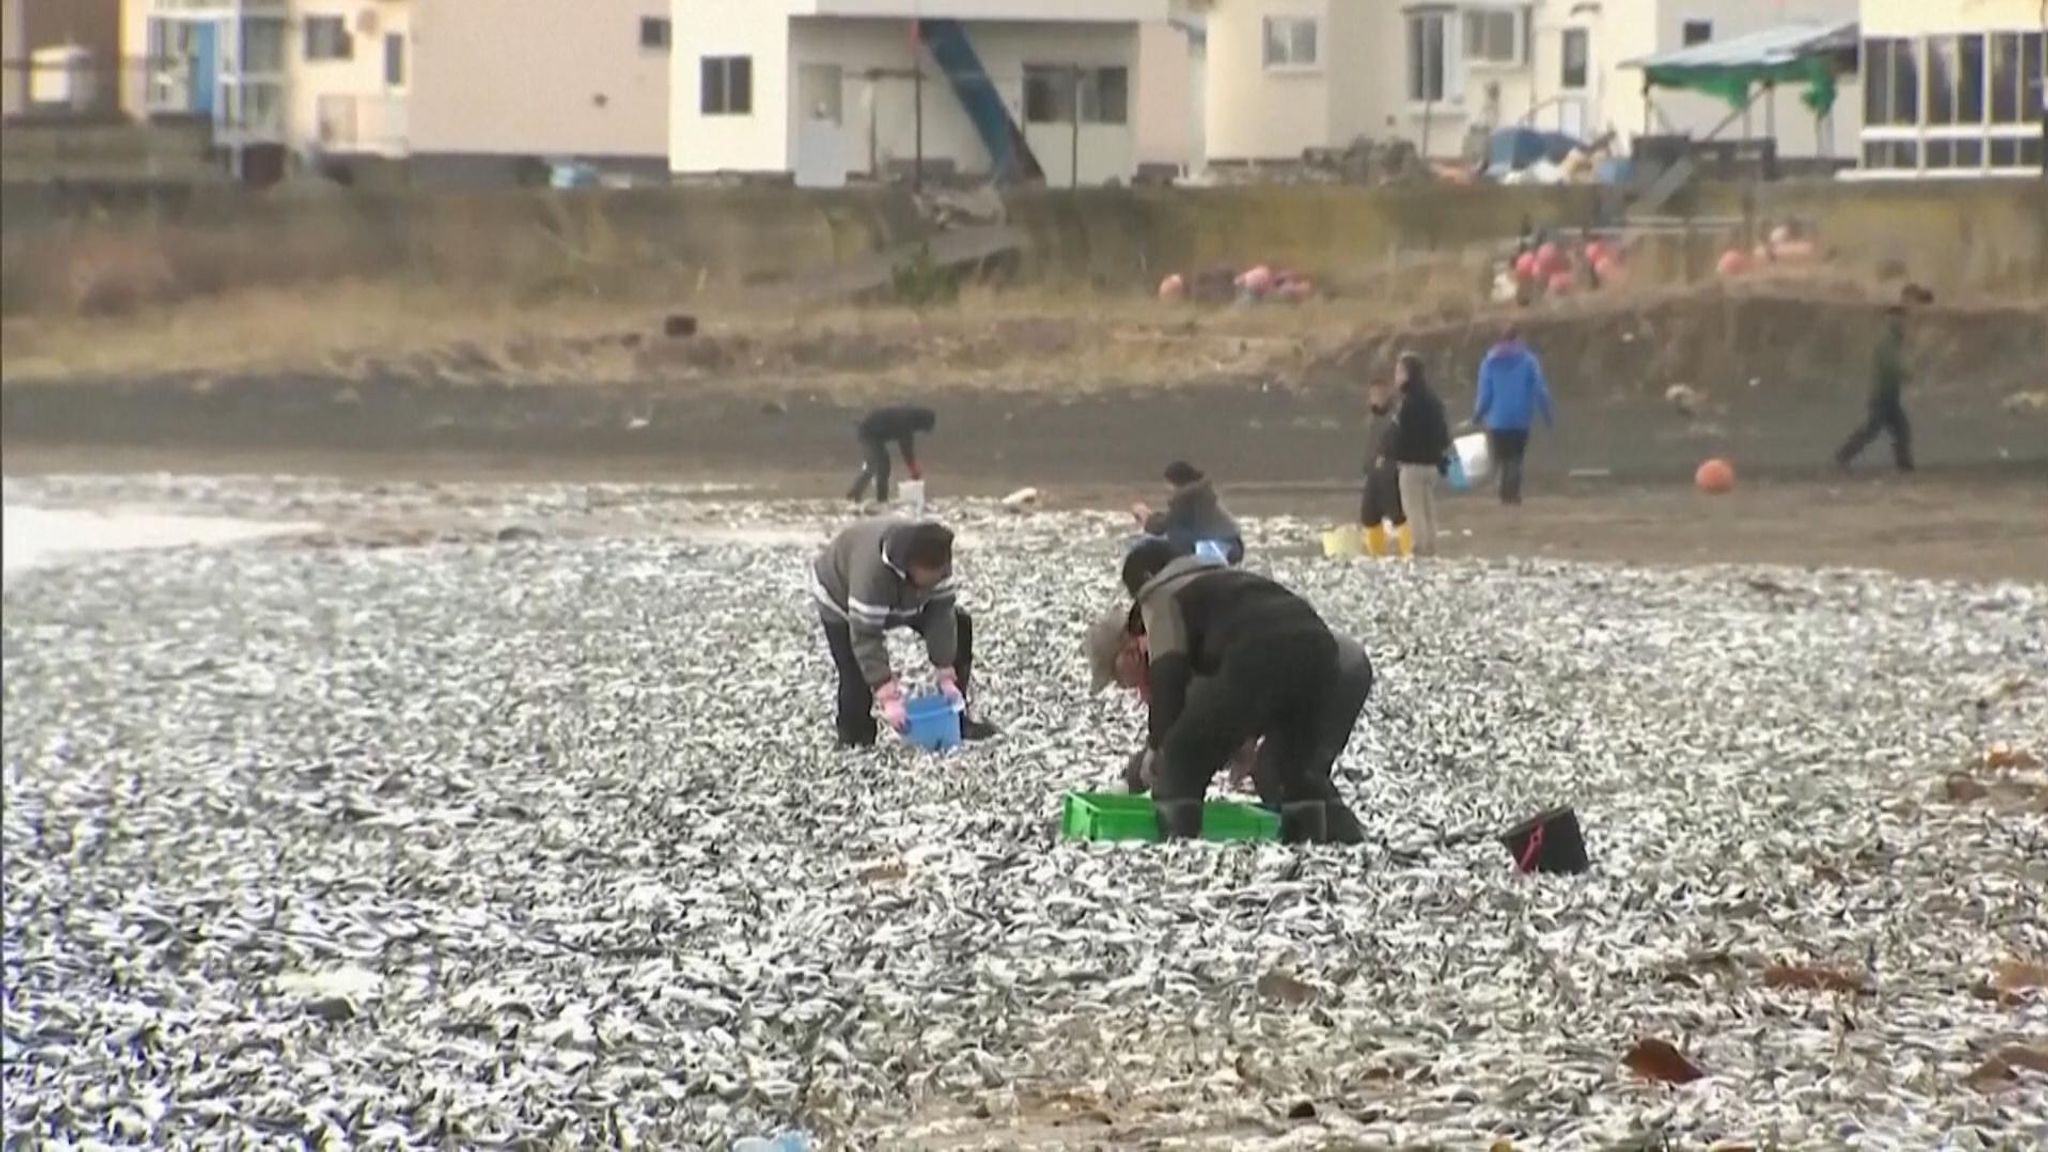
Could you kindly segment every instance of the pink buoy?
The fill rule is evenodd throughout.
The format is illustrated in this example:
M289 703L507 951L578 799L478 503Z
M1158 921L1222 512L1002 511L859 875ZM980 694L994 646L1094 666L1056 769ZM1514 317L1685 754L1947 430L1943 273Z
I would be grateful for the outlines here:
M1158 290L1158 297L1163 301L1176 301L1184 297L1185 291L1185 283L1183 277L1178 274L1170 274L1161 281Z

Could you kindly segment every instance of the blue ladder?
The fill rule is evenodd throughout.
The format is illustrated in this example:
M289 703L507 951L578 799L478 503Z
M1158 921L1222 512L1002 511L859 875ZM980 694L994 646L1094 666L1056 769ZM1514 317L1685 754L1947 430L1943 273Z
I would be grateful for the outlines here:
M1021 129L1012 116L970 42L962 22L952 19L924 19L917 21L917 35L945 75L991 156L993 175L998 182L1043 181L1044 174Z

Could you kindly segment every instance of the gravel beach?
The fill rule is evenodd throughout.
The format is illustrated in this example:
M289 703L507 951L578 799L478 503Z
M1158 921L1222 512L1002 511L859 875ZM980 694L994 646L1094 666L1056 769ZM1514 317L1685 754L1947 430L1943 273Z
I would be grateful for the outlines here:
M1985 763L1993 745L2048 753L2048 585L1915 582L1877 573L1734 568L1653 571L1546 562L1348 563L1279 552L1314 530L1279 518L1253 525L1253 563L1305 593L1371 652L1381 680L1339 773L1374 841L1367 850L1064 845L1055 830L1063 790L1109 788L1142 726L1136 701L1087 695L1081 631L1116 595L1119 517L949 506L977 635L981 709L1005 735L947 755L833 749L827 661L804 599L805 563L831 523L828 505L716 505L662 489L580 485L476 502L462 522L369 549L344 534L91 558L9 577L5 594L5 1107L9 1134L118 1147L706 1147L796 1124L830 1147L1488 1147L1567 1149L1776 1141L1783 1147L2022 1148L2048 1139L2048 1075L1982 1071L2002 1047L2048 1044L2048 992L2010 974L2048 959L2048 789L2022 756ZM1579 878L1521 878L1485 832L1566 802L1583 820L1595 869ZM323 489L250 483L207 488L216 507L279 519L322 519ZM1704 1076L1675 1086L1623 1062L1641 1040L1668 1041ZM77 498L82 486L8 484L8 497ZM503 532L571 510L583 528Z

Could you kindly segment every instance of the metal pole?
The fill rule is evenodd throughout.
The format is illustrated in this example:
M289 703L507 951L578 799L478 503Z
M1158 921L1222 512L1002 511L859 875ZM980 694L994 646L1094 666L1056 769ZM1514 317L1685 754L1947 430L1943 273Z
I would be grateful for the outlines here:
M923 83L921 56L914 49L913 58L914 126L914 165L912 179L913 190L921 190L924 152Z
M1070 71L1071 102L1070 151L1070 190L1078 188L1079 161L1080 155L1081 93L1082 71L1080 66L1071 66Z

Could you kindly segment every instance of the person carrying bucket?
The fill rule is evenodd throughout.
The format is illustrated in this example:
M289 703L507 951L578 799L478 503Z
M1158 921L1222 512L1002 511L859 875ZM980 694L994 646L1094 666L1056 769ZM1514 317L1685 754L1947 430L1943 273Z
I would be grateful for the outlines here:
M835 722L842 747L868 747L878 739L875 709L894 730L903 731L909 722L904 688L891 665L884 633L905 628L921 634L941 692L961 706L961 737L966 740L986 739L997 731L965 711L972 673L973 620L957 603L952 531L937 522L882 518L858 522L842 530L811 562L811 590L837 678Z
M1204 797L1212 778L1252 740L1263 740L1258 761L1271 765L1260 792L1279 802L1283 839L1359 843L1364 832L1330 779L1331 765L1354 727L1365 700L1342 687L1337 639L1311 605L1275 582L1239 568L1224 568L1164 539L1142 542L1125 556L1121 579L1134 598L1130 629L1143 634L1148 688L1147 769L1162 839L1200 838Z
M1521 338L1517 327L1511 324L1482 360L1477 377L1477 392L1471 424L1486 432L1488 452L1499 474L1499 497L1502 504L1512 506L1521 504L1524 462L1534 418L1540 417L1546 429L1554 427L1554 415L1546 378L1539 359Z
M929 408L907 405L875 408L862 417L855 430L862 454L863 467L846 495L849 500L860 503L872 481L876 500L886 505L890 497L890 445L894 445L902 456L907 474L913 480L922 480L921 470L915 455L915 435L935 430L936 414Z
M1132 513L1144 534L1177 542L1192 551L1207 543L1221 549L1226 564L1240 564L1244 556L1244 545L1239 524L1223 507L1212 482L1203 472L1186 462L1177 460L1167 466L1162 475L1171 488L1166 510L1156 512L1142 502L1133 506Z
M1397 474L1399 502L1407 521L1399 530L1402 556L1435 556L1438 536L1437 484L1448 467L1452 439L1444 405L1427 383L1422 361L1416 354L1403 352L1396 361L1391 401L1395 411L1388 435L1391 463Z

